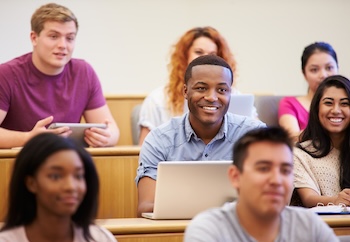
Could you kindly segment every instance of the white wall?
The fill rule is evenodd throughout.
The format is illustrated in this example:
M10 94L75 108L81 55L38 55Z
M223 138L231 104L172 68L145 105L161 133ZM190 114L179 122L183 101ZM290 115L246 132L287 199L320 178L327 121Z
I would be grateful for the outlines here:
M105 93L146 93L167 81L167 68L170 46L175 43L184 32L193 27L210 25L218 29L226 38L238 62L238 87L242 92L269 93L284 95L305 94L307 86L301 73L300 59L304 46L316 41L326 41L333 45L338 55L341 74L350 77L350 49L349 44L350 34L348 13L350 9L350 0L197 0L56 0L56 3L64 5L71 9L77 17L80 25L74 57L85 59L92 64L100 78ZM40 6L48 2L43 0L0 0L0 64L32 50L29 38L31 14Z

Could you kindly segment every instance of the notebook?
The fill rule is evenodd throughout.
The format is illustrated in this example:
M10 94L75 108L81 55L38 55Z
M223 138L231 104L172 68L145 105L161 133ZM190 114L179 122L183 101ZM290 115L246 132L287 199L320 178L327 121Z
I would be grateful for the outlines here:
M153 219L191 219L198 213L212 207L220 207L226 202L230 202L237 198L237 191L232 187L228 177L228 168L232 163L232 161L167 161L158 163L155 197L153 213L142 213L142 217Z
M320 203L316 206L309 209L320 215L333 215L346 214L350 214L350 208L348 207L344 204L335 205L333 204L329 204L325 206L322 204L321 206Z
M229 106L228 111L229 112L240 115L247 116L251 117L252 115L253 110L254 106L254 95L252 94L245 94L233 95L232 93Z

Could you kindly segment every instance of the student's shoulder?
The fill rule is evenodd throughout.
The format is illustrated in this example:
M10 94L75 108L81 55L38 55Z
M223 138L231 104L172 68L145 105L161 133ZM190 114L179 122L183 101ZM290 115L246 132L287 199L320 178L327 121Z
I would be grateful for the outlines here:
M169 131L172 131L177 132L173 130L175 130L184 129L185 115L186 114L184 114L180 116L172 117L171 119L155 128L154 130L160 133L165 133Z
M234 231L238 223L234 215L235 206L231 202L231 204L216 208L212 208L208 210L202 212L196 215L191 221L187 227L185 233L184 241L239 241L238 237L230 232L228 231Z
M317 153L317 149L313 146L313 144L311 140L307 140L301 143L296 144L294 147L293 153L295 157L296 156L305 155L310 156L310 154L308 154L308 152L313 153Z
M166 143L169 142L173 145L176 139L178 139L180 135L181 137L185 136L185 128L184 119L183 115L178 117L174 117L172 118L168 121L153 129L152 130L151 132L155 139L161 139L164 144L168 144Z
M285 238L289 237L293 237L292 241L338 241L333 229L329 227L325 221L317 214L313 211L307 208L291 206L287 206L284 210L282 214L282 219L283 223L282 228L284 227L284 234Z
M231 203L226 203L222 206L221 207L217 207L211 208L200 213L196 215L193 219L195 222L198 221L206 221L211 222L215 224L217 224L218 221L223 221L227 219L232 215L233 215L236 207L236 203L234 202L229 202Z
M287 220L292 221L291 219L297 223L304 222L306 223L304 224L308 224L309 221L313 221L315 220L322 221L322 220L318 214L307 208L295 206L286 206L283 213L284 213L287 218Z
M165 92L165 86L163 85L161 86L160 86L154 89L150 92L148 96L155 96L160 95L164 96Z
M1 64L0 63L0 67L1 73L8 71L11 71L17 68L21 68L24 66L28 66L26 65L30 60L31 62L31 53L27 53L27 54L22 55Z
M261 121L260 120L245 116L234 114L228 112L225 116L227 119L228 124L232 126L247 127L255 128L262 127L266 127L266 124Z
M279 103L279 108L282 108L288 106L293 106L300 102L298 101L296 96L286 96L282 98Z
M71 58L71 60L67 63L67 67L72 70L75 71L81 70L85 70L90 71L88 70L93 70L93 68L91 64L87 61L83 59L75 58Z
M156 103L161 106L164 106L165 104L165 86L163 85L154 89L150 92L148 94L145 99L145 102L152 102Z
M95 240L96 241L111 242L115 242L116 240L112 233L105 228L97 225L90 225L89 229L92 236Z
M110 242L115 242L116 240L112 233L105 228L102 227L97 225L91 224L89 227L89 232L93 239L93 241ZM75 224L74 229L74 241L85 241L84 234L83 236L83 231L82 227L76 226Z
M177 146L186 142L188 134L186 130L185 125L184 114L183 116L175 117L171 118L170 120L151 130L151 132L146 136L145 141L151 146L153 146L157 144L157 146L160 145L164 148L170 148L176 146ZM149 147L148 144L147 147Z
M203 227L208 227L212 228L217 226L219 221L222 222L225 217L223 215L222 217L222 212L221 208L212 208L201 212L194 217L191 221L188 227L190 228Z
M17 227L0 232L0 242L9 242L18 241L25 242L29 242L27 238L25 233L24 226L20 226L18 227Z

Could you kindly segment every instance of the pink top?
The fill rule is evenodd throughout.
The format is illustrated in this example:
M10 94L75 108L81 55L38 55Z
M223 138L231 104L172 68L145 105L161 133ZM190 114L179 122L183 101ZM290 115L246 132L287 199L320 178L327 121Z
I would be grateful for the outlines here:
M300 130L304 130L306 128L308 121L309 117L309 113L301 104L296 98L297 97L289 96L291 97L286 97L282 98L279 104L278 117L279 119L282 115L289 114L293 116L297 119L299 126Z

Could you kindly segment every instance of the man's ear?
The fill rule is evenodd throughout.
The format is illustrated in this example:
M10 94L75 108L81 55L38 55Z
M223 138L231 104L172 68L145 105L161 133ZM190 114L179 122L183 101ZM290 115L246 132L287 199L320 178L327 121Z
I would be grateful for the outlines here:
M29 176L28 175L25 179L25 184L28 190L31 192L35 194L37 191L37 184L34 178L35 177Z
M33 46L36 46L37 44L37 34L33 31L31 31L30 34L30 39L32 43Z
M188 94L188 89L186 84L184 84L183 90L183 94L186 100L187 98L188 100L187 96L188 98L187 92Z
M241 173L238 169L237 166L233 165L232 164L229 168L228 173L229 179L231 183L232 186L238 190L239 190L240 184L240 179Z

